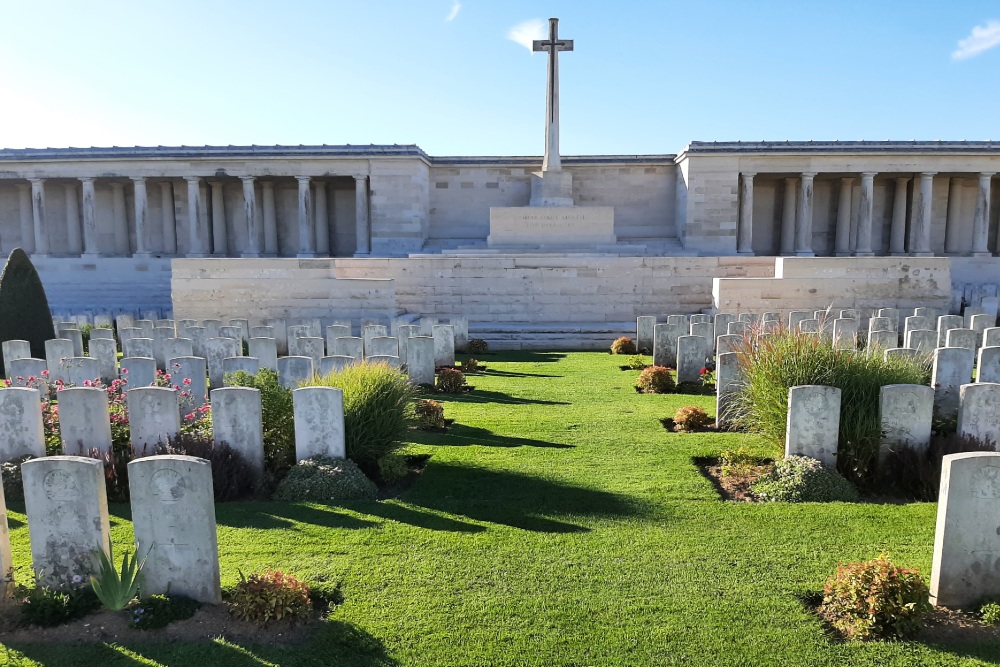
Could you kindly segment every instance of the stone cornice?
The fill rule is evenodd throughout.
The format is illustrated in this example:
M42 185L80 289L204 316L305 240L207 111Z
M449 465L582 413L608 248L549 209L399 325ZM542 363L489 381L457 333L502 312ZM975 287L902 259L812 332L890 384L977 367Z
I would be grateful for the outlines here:
M719 154L792 154L847 153L885 154L898 153L937 153L946 154L965 153L976 154L991 153L1000 154L1000 141L771 141L749 142L736 141L716 142L693 141L680 152L676 159L681 160L688 155Z

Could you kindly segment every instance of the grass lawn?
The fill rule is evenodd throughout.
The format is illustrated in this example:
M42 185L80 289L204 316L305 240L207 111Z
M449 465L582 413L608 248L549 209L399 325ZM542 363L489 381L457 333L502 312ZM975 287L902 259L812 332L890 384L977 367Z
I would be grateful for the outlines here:
M446 435L416 434L410 452L432 455L421 481L398 500L338 507L310 504L240 503L217 506L223 585L233 584L241 571L273 566L307 577L325 576L343 582L344 603L310 643L294 647L177 643L78 646L24 645L6 647L8 663L30 665L358 665L705 665L785 667L803 665L981 665L1000 660L1000 645L931 646L915 642L840 643L826 637L818 620L804 609L797 596L819 590L840 561L868 559L886 549L897 563L930 573L936 504L883 505L849 504L739 504L722 502L690 460L743 444L774 454L754 437L737 434L670 434L657 421L682 405L696 404L715 414L712 396L637 395L632 386L637 373L619 371L620 358L601 353L520 353L483 355L487 373L469 378L476 391L446 401L446 416L458 420ZM8 514L16 564L28 565L28 536L21 505ZM132 542L128 506L112 506L113 538L119 546Z

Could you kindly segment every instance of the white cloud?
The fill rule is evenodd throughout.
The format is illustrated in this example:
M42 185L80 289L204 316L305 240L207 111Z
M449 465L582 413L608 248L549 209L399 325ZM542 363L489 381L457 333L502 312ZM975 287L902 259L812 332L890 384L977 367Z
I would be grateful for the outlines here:
M445 22L451 22L456 18L462 7L461 1L457 0L453 0L449 13L445 19Z
M970 58L1000 45L1000 21L990 20L984 25L974 27L968 37L958 42L958 47L952 54L952 59L959 60Z
M532 44L533 40L545 39L547 35L546 30L547 22L542 19L531 19L516 25L509 30L506 37L510 40L525 47L532 52Z

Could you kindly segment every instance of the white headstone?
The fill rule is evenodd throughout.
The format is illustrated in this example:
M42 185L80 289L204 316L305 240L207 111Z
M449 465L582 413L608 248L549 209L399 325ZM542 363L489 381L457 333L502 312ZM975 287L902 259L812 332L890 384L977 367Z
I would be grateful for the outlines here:
M399 368L403 365L398 356L386 355L374 355L366 358L364 362L374 364L381 363L386 364L393 368Z
M111 449L112 434L110 424L108 394L104 388L84 387L66 388L59 392L59 420L63 454L75 456L89 456L91 450L97 450L103 454Z
M408 339L408 353L407 374L413 383L419 385L433 385L435 380L435 340L429 336L416 336Z
M210 395L212 410L213 438L216 444L226 443L235 450L240 452L248 465L254 472L258 485L264 477L264 450L261 393L259 389L244 387L230 387L211 390Z
M289 339L289 355L310 357L313 361L314 367L318 366L320 360L324 355L325 345L323 339L318 337L309 337L302 336Z
M132 448L137 455L152 453L160 445L164 445L181 430L179 398L178 392L171 388L157 387L140 387L127 390L126 395Z
M115 341L110 339L94 339L92 338L89 345L89 356L97 361L99 377L103 383L108 384L118 377L118 364L117 349Z
M224 383L225 381L225 376L239 372L245 372L251 375L256 375L259 370L259 360L253 357L230 357L223 360ZM226 386L230 386L227 382Z
M82 333L78 328L67 328L60 333L60 337L71 341L73 345L74 356L79 357L84 356L84 349Z
M706 352L709 356L714 349L715 340L714 331L714 325L710 322L692 322L690 326L690 335L702 337L706 342Z
M74 456L52 456L26 461L21 466L33 566L39 586L72 586L99 572L100 563L98 551L108 553L110 546L109 517L107 507L104 468L101 462L93 458Z
M390 337L386 336L382 337L377 337L372 338L369 342L369 346L366 350L366 357L371 356L398 356L399 348L398 339L394 337Z
M291 389L297 388L300 383L310 380L313 376L313 362L310 357L298 356L287 356L278 359L278 375L279 383L284 387Z
M61 359L59 374L67 384L81 387L88 383L92 383L100 380L101 370L101 366L97 359L86 357L71 357Z
M260 368L266 368L277 372L277 344L275 339L271 338L261 338L256 337L248 339L249 356L258 359Z
M916 349L923 355L928 355L932 353L937 346L938 335L935 330L930 330L917 329L908 331L905 342L907 348Z
M26 359L13 359L6 368L7 377L14 387L26 387L38 389L41 393L40 397L44 399L48 397L50 386L48 382L47 370L47 362L43 359L24 358Z
M786 456L799 455L815 458L825 465L836 468L838 445L841 399L840 388L818 385L801 385L789 388L785 451Z
M321 358L319 368L319 375L323 377L339 372L345 368L357 362L353 357L341 355L331 355Z
M121 379L126 380L126 391L139 387L144 387L152 385L156 379L156 367L155 360L150 357L123 357L120 361L119 371Z
M432 329L432 334L434 341L434 361L436 367L451 367L455 365L455 349L454 328L450 325L434 325Z
M943 417L953 417L957 415L959 404L959 391L961 386L971 382L973 371L974 351L968 348L956 347L935 348L933 360L931 385L935 391L935 413Z
M25 456L45 457L45 442L40 391L32 388L8 387L0 389L0 462L4 462Z
M341 389L329 387L309 387L293 390L293 397L295 433L296 460L299 461L319 456L346 458L343 393Z
M2 353L5 368L9 368L11 361L18 359L31 358L30 342L22 340L9 340L2 343Z
M812 319L812 313L805 311L791 311L788 315L788 330L794 332L800 331L799 323L804 320L808 319Z
M742 383L742 373L738 361L738 354L731 352L724 352L717 355L716 376L716 416L717 424L720 429L728 428L734 422L734 402Z
M934 390L926 385L903 384L881 386L879 404L882 437L879 455L883 457L891 451L904 447L919 449L925 449L929 446L933 413Z
M65 339L51 339L44 342L48 369L52 376L51 380L55 381L56 378L60 378L60 362L63 358L67 358L75 356L72 341Z
M700 336L678 336L677 343L677 362L676 369L677 375L676 379L677 383L695 383L701 380L701 370L705 368L705 364L708 353L707 340Z
M960 347L975 350L978 348L979 336L973 329L956 328L958 329L951 329L947 332L946 339L946 347Z
M947 340L947 333L952 329L959 329L964 327L964 320L962 316L950 315L943 315L938 318L938 324L937 328L938 334L938 347L945 347Z
M332 355L341 356L350 356L360 362L363 358L363 339L359 337L341 337L334 340L334 345Z
M205 603L221 604L221 594L213 484L211 463L203 459L185 456L151 456L134 460L128 464L133 526L139 555L148 557L140 576L140 588L144 595L163 594L183 595Z
M222 387L224 376L223 361L225 358L238 356L237 351L239 344L232 338L209 338L204 343L205 355L208 367L209 379L211 387Z
M200 408L208 402L207 363L203 357L186 356L174 358L168 361L172 369L171 373L173 384L182 386L182 394L179 398L181 414L188 414L196 408Z
M958 436L966 436L993 443L994 449L1000 448L1000 392L1000 384L989 382L978 382L973 384L966 384L961 386L959 392L959 405L957 425Z
M350 337L352 332L350 326L334 324L326 327L326 351L331 354L334 348L334 342L337 338L344 337Z
M639 353L646 349L647 353L651 353L653 349L654 328L656 324L656 316L641 316L637 318L636 337L636 343Z
M930 586L931 604L953 608L971 607L982 600L1000 597L1000 571L997 566L1000 555L1000 532L997 528L1000 511L1000 452L968 452L943 456Z
M735 321L728 324L726 335L733 335L744 336L748 334L750 330L748 322L743 321Z
M193 340L186 338L169 338L163 340L160 344L164 362L164 369L171 373L169 360L177 358L194 356Z
M980 347L978 358L976 376L977 382L1000 382L1000 346Z
M206 338L217 338L221 336L222 321L217 319L210 319L202 321L202 326L205 330Z
M858 324L858 320L849 318L838 318L833 321L833 348L840 349L852 350L857 348Z
M150 338L134 337L124 341L123 346L123 356L128 357L142 357L155 359L155 355L154 351L155 345L155 341Z
M744 339L742 336L725 334L717 337L717 354L720 355L726 353L734 352L741 348Z
M714 317L714 328L716 337L728 334L728 325L732 322L736 321L738 319L731 313L717 313Z
M266 338L275 339L275 330L273 326L266 326L263 325L259 326L254 326L249 329L250 338Z

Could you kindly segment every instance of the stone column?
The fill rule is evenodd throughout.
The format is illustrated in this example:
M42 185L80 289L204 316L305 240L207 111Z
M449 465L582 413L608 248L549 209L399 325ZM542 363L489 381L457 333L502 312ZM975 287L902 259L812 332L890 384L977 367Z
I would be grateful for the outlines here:
M843 177L841 181L837 214L835 245L835 253L837 257L849 256L851 252L851 217L852 211L853 177Z
M920 189L918 201L918 224L913 240L914 247L911 253L915 256L932 256L930 245L930 235L932 219L933 177L938 172L921 172L920 177Z
M801 176L801 194L799 199L795 241L795 256L815 257L811 244L812 240L813 186L814 172L804 172Z
M35 248L34 243L34 234L31 189L30 184L18 184L20 217L21 242L21 246L24 251L29 254L34 253Z
M64 185L66 209L66 218L68 242L68 250L71 255L82 255L83 247L81 233L79 204L77 193L77 185L74 183Z
M316 182L314 185L314 206L316 238L316 251L319 256L328 256L330 247L329 221L327 203L327 187L325 182Z
M355 176L356 210L356 255L366 256L371 254L370 226L369 213L369 198L367 176Z
M134 256L148 258L150 255L148 248L146 237L146 225L148 209L148 201L145 177L132 177L134 188L134 210L136 241L136 248Z
M754 172L743 172L740 177L740 205L737 235L737 254L753 255L752 242L753 191Z
M45 202L44 179L29 179L31 184L31 197L32 209L33 231L35 254L39 256L47 256L49 252L45 215Z
M298 176L298 213L299 247L298 257L315 257L315 238L312 226L312 206L310 184L310 176Z
M185 177L187 185L187 195L189 226L189 247L187 257L206 257L206 251L202 243L201 236L199 232L201 215L200 208L200 177Z
M990 210L991 182L994 172L980 172L978 180L978 190L973 225L972 256L991 256L988 245Z
M857 235L855 255L860 257L873 256L872 245L872 228L874 193L874 180L875 172L863 172Z
M243 176L241 179L243 186L244 205L247 228L247 244L246 251L241 254L242 257L260 257L259 226L256 213L256 196L253 176Z
M225 215L225 209L223 195L223 183L218 181L209 182L211 189L213 256L219 256L224 257L228 255L227 229Z
M277 221L274 194L274 183L271 181L262 181L262 192L263 208L262 212L264 235L264 253L268 256L277 256L278 252L278 238Z
M961 209L961 179L953 177L949 179L948 207L947 211L945 235L945 254L961 254L961 250L958 246L959 240L961 220L960 221Z
M907 189L910 177L897 177L894 194L894 200L890 233L890 254L894 256L906 255L906 220L907 198Z
M780 249L780 255L794 255L795 249L795 235L797 192L797 183L795 178L784 178L785 182L783 200L783 206Z
M84 249L83 253L85 257L96 258L99 253L99 237L97 228L96 213L95 178L81 178L82 190L83 220L83 243Z
M115 244L115 254L120 255L130 255L130 248L124 189L124 184L112 181L111 185L112 191L113 213L114 232Z
M172 182L165 180L160 182L161 196L161 209L163 244L163 253L169 255L174 255L177 253L176 232L176 221L173 195Z

